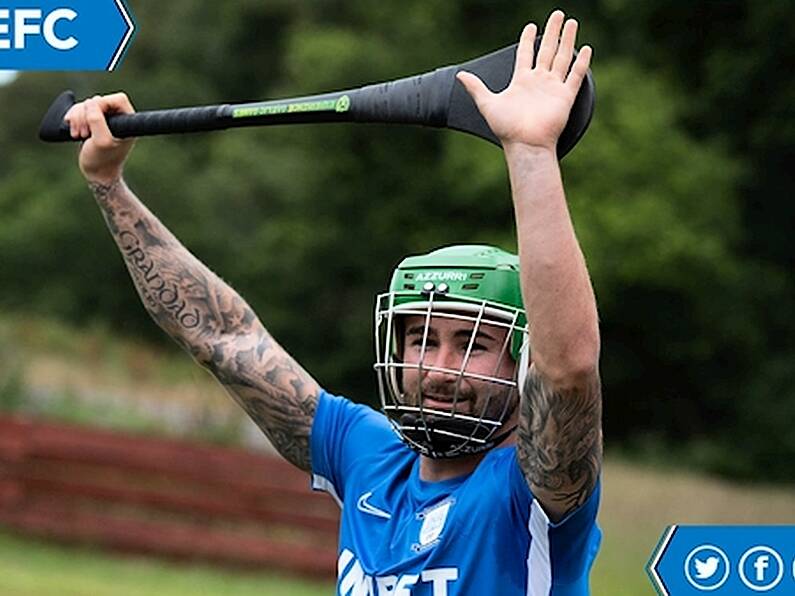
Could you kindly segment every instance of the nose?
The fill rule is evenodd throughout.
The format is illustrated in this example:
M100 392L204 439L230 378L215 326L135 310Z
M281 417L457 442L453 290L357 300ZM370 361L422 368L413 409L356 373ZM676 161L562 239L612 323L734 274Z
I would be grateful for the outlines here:
M462 357L458 351L442 344L438 349L426 355L424 365L425 365L424 376L430 381L440 383L452 383L456 381L462 364ZM447 369L445 371L435 369Z

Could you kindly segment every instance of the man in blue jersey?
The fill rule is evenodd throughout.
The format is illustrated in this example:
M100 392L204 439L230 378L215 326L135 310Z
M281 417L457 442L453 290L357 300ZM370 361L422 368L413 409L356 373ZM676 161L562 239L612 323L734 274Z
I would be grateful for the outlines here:
M456 246L405 259L394 272L389 291L378 298L376 309L376 368L385 415L328 393L275 342L243 298L189 253L125 185L121 170L133 143L112 138L104 114L134 111L125 94L97 97L75 105L67 115L73 136L85 140L78 160L146 307L157 323L217 377L289 461L312 473L313 486L331 493L343 509L339 545L337 594L345 595L587 595L588 575L601 539L596 525L602 452L598 322L594 294L566 205L555 148L589 64L591 49L584 46L572 64L577 24L556 10L549 18L536 56L536 25L528 25L521 35L512 82L502 93L494 94L473 74L457 75L502 143L509 172L518 233L519 257L488 246Z

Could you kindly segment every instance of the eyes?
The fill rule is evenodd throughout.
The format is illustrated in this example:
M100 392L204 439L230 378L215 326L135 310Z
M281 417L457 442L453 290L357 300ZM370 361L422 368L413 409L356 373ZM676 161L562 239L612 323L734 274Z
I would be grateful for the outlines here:
M412 317L406 320L404 357L416 360L425 355L430 355L434 358L461 358L476 359L500 356L505 350L506 330L489 324L477 325L469 325L445 319L432 321L429 326L424 317Z
M409 337L408 346L418 352L422 350L423 339L421 335ZM458 352L465 354L469 346L469 340L462 340L458 339L453 341L453 349ZM434 337L429 336L425 343L425 348L426 352L440 348L440 341ZM487 344L477 340L472 344L471 353L487 352L490 348Z

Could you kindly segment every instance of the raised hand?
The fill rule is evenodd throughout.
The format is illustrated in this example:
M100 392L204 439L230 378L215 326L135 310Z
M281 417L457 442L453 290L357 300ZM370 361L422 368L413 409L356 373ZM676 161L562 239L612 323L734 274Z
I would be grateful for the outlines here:
M518 144L554 150L558 139L566 124L573 104L589 66L592 53L590 46L583 46L572 66L572 61L578 25L577 20L569 19L564 24L565 14L558 9L549 16L534 65L535 45L537 26L531 22L524 28L518 47L513 77L508 87L496 95L476 75L463 71L458 73L457 78L465 87L492 130L505 147L512 144Z

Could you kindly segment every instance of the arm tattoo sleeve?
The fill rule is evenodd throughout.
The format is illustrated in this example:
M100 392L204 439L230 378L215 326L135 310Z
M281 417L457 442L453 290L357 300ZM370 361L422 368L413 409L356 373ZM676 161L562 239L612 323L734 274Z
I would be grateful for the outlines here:
M316 382L273 339L244 300L228 285L191 254L135 196L119 178L111 184L90 184L91 189L101 209L145 307L156 323L213 374L270 439L276 449L287 459L302 469L310 470L309 436L320 389Z
M602 463L601 386L597 372L583 385L572 389L552 390L540 376L533 364L529 371L521 406L517 451L520 465L533 492L553 520L559 520L585 502L597 482Z

